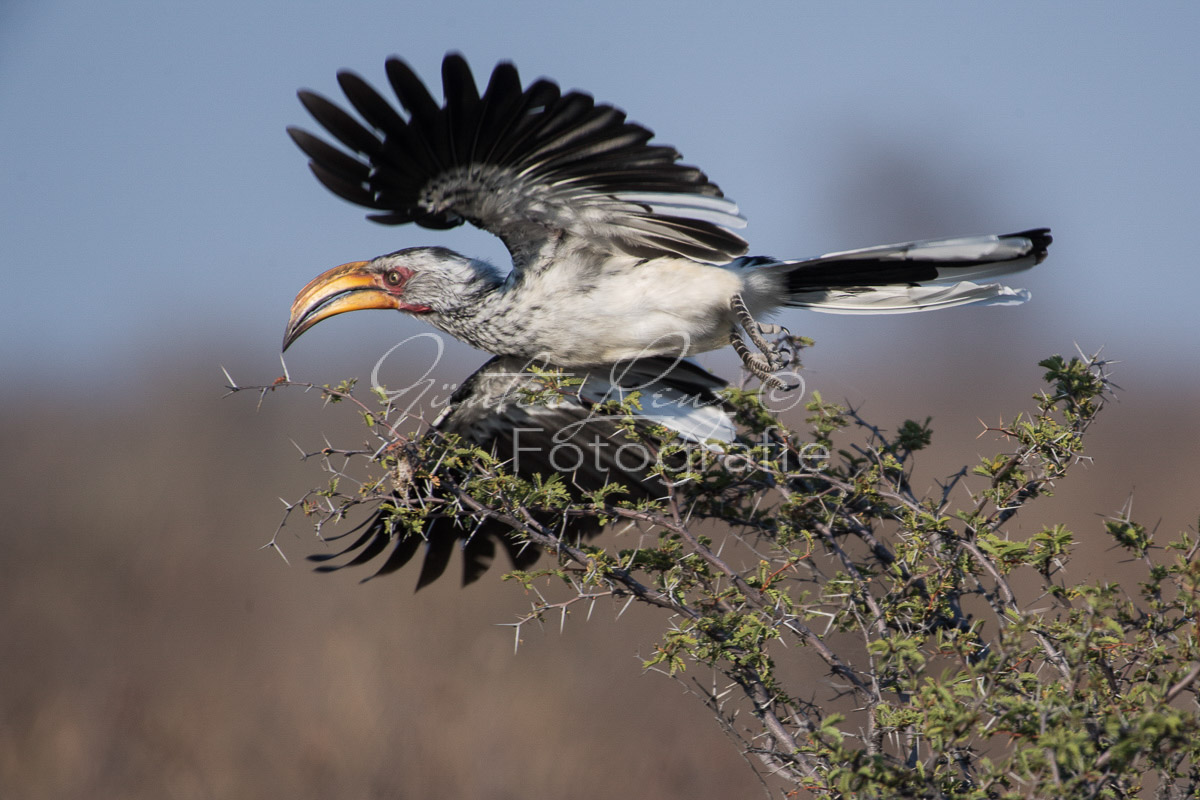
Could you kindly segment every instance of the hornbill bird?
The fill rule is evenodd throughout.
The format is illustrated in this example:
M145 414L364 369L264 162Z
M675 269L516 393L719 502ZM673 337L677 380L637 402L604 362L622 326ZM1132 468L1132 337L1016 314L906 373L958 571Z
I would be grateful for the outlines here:
M512 474L527 480L558 473L572 501L612 483L620 486L619 500L662 498L671 477L727 454L727 445L742 441L730 410L720 393L726 383L690 361L658 356L599 367L568 369L528 363L522 358L496 356L458 387L427 433L437 440L477 446ZM386 504L357 528L336 538L352 540L339 552L310 556L324 572L383 559L373 577L397 571L423 552L418 590L442 576L455 550L462 549L462 583L469 584L482 575L502 548L516 569L528 569L545 549L515 537L512 526L497 517L463 510L451 487L478 479L480 464L469 464L466 469L406 478L389 501L395 507L422 507L427 511L420 534L403 530ZM574 541L597 535L602 527L596 515L570 516L557 509L532 509L529 516L536 524ZM675 449L662 449L670 441Z
M464 384L433 428L494 452L524 478L560 466L520 449L516 431L541 427L543 455L562 443L585 446L573 437L597 431L617 448L624 429L597 411L615 387L625 392L629 380L670 397L705 397L704 410L635 415L628 421L638 433L663 424L684 442L731 441L736 434L717 393L724 383L682 358L731 344L758 379L775 386L787 352L764 336L779 329L756 321L785 306L835 313L905 313L970 304L1009 305L1027 301L1029 293L987 281L1041 263L1051 242L1049 230L922 241L845 251L797 261L746 255L747 242L734 232L745 224L736 207L700 169L682 164L674 147L651 143L652 131L627 119L623 111L541 78L524 87L512 63L497 64L481 93L463 56L451 53L441 64L445 100L438 104L410 66L396 57L385 63L399 109L353 72L339 72L338 82L361 121L314 91L301 90L298 98L336 144L295 127L287 129L319 181L339 197L372 210L371 221L445 229L468 222L501 238L513 259L509 271L440 247L414 247L332 268L306 285L294 301L283 342L285 351L303 332L330 316L359 309L394 309L422 318L446 333L497 356ZM430 516L421 535L397 533L386 509L367 521L343 553L356 565L380 556L392 545L380 573L408 564L424 544L421 587L442 573L455 546L464 547L464 583L477 578L501 544L519 569L529 565L540 548L523 549L495 517L479 517L472 528L450 514ZM663 496L663 485L649 470L608 466L570 470L569 484L577 496L617 480L635 497ZM527 364L542 361L582 381L583 388L546 406L512 401L512 389L528 380ZM595 533L595 519L573 519L573 535ZM630 372L611 372L615 362L640 364Z
M346 200L371 209L374 222L446 229L467 222L501 237L512 257L511 272L440 247L415 247L339 266L313 279L295 299L283 343L284 349L320 320L354 309L390 308L417 316L473 346L498 355L543 360L568 368L657 355L688 356L732 344L752 373L770 383L782 360L763 336L774 328L755 321L785 305L835 313L904 313L969 304L1013 304L1027 301L1029 293L985 280L1034 266L1045 258L1051 238L1047 229L886 245L797 260L745 256L748 243L731 230L745 226L736 206L700 169L678 163L681 156L673 147L650 143L653 133L615 108L541 78L524 88L513 64L499 63L481 94L462 55L450 53L441 64L445 101L438 104L411 68L397 57L386 61L386 73L402 112L353 72L339 72L337 81L362 122L315 92L300 90L300 101L342 149L296 127L288 130L320 182ZM753 352L742 339L743 331L760 352Z

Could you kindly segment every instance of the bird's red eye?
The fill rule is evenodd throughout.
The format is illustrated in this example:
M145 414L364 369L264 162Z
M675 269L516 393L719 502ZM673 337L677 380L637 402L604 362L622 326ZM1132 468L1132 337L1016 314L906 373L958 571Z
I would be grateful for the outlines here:
M389 286L398 286L403 283L404 277L399 270L388 270L384 275L384 279Z

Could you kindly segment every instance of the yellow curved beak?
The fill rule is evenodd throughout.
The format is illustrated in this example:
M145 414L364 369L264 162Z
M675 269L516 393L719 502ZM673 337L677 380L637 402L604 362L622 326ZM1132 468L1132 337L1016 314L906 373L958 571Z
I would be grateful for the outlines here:
M396 309L400 307L395 297L380 287L378 275L367 269L369 262L360 261L343 264L327 271L310 281L299 293L293 303L283 342L284 351L304 332L322 320L346 312L367 309Z

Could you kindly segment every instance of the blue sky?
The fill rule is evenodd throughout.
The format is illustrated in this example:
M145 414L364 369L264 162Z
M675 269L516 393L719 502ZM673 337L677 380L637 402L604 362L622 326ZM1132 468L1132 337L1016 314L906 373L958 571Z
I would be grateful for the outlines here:
M294 94L302 85L336 97L335 70L348 66L381 86L385 56L400 53L440 92L437 67L445 50L460 50L484 76L498 59L513 59L527 82L543 74L620 106L705 170L742 207L753 252L793 257L914 238L1051 226L1057 239L1048 262L1022 279L1035 301L1019 309L971 309L881 321L790 313L783 322L816 338L827 358L888 359L890 350L918 342L926 354L995 338L1022 342L1032 360L1079 343L1146 366L1189 361L1200 338L1195 309L1200 283L1194 240L1200 217L1200 47L1200 5L1189 3L753 3L557 3L57 2L11 2L0 14L0 295L0 367L11 382L112 381L163 354L186 353L205 369L233 361L278 375L278 346L291 298L308 279L332 265L418 244L438 244L504 261L504 250L482 233L378 227L315 183L283 128L308 121ZM332 320L288 353L293 370L321 363L370 336L389 343L424 328L379 313Z

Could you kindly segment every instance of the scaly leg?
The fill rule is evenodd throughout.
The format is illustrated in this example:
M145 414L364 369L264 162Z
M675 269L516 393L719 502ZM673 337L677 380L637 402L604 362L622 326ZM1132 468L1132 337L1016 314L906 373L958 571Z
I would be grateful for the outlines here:
M742 329L761 354L751 352L742 339L736 326L731 332L730 342L750 372L766 384L782 388L786 387L782 380L771 374L788 365L780 356L777 346L765 340L764 336L787 332L783 327L773 324L763 325L754 320L739 292L731 298L730 305Z
M730 331L730 342L749 372L760 379L764 384L770 384L782 388L783 382L772 374L770 362L760 354L751 352L743 340L739 330L735 328Z
M758 323L750 313L740 293L735 293L731 299L730 304L740 324L750 340L762 353L769 367L772 371L780 369L785 365L779 361L775 347L764 339L762 335L773 335L785 331L781 326L773 324L763 325Z

